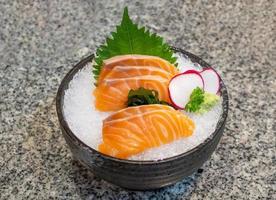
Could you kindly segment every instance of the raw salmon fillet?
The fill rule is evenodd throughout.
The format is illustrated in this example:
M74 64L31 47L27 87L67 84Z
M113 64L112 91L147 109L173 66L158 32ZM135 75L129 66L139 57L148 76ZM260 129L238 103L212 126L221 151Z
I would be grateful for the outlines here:
M137 89L141 87L148 89L153 89L157 91L160 99L170 103L169 93L168 95L168 89L169 79L162 78L158 76L151 76L147 75L145 76L140 76L127 78L111 79L103 80L103 82L94 90L94 94L96 98L95 102L95 106L98 110L103 111L116 111L126 107L128 92L132 89Z
M148 75L140 76L127 78L109 79L105 80L94 90L94 94L96 98L95 101L95 106L98 110L103 111L116 111L126 107L127 98L128 96L128 92L132 89L137 89L141 87L148 89L153 89L157 91L160 99L165 101L170 102L168 91L168 85L170 79L162 78L158 76Z
M105 76L104 80L112 78L122 78L139 76L146 75L154 75L159 76L163 78L170 79L172 76L172 74L168 72L163 69L152 66L116 66Z
M156 56L140 55L133 54L131 55L125 55L115 56L111 58L107 59L103 61L103 65L98 81L101 82L105 77L114 67L119 66L127 66L125 67L134 66L152 66L158 68L160 68L171 74L177 74L178 72L177 68L173 65L167 61L163 59Z
M146 105L133 107L129 107L116 112L105 119L103 122L102 132L103 136L103 141L99 146L99 151L107 155L123 159L142 152L147 149L169 143L180 138L189 136L192 134L195 127L193 121L184 114L176 110L169 106L156 104Z
M124 55L122 56L116 56L112 58L105 60L102 70L99 77L97 87L94 91L95 101L95 107L100 111L116 111L126 107L128 92L132 89L137 89L141 87L148 89L155 90L158 92L160 100L166 101L171 104L168 92L168 85L171 78L179 72L176 67L165 60L158 57L153 56L135 55Z

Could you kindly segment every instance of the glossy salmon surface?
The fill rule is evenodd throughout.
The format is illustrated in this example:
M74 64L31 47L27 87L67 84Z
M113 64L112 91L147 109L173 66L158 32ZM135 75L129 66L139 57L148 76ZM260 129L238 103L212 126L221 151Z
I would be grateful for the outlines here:
M179 72L176 67L168 62L158 57L153 56L135 55L124 55L122 56L116 56L112 58L105 60L102 70L99 77L97 87L94 91L95 101L95 107L100 111L116 111L126 107L128 92L132 89L134 90L142 87L146 89L155 90L157 91L160 99L171 104L168 92L168 85L171 78Z
M146 105L133 107L129 107L116 112L105 119L103 122L102 132L103 136L103 142L99 146L99 151L108 155L119 158L125 158L142 152L147 149L160 146L160 145L169 143L180 138L189 136L193 133L195 126L192 120L184 114L169 106L156 104Z

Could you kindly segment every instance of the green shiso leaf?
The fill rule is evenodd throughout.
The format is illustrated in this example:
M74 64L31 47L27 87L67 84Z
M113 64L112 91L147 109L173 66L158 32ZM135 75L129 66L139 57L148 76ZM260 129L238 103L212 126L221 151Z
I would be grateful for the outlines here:
M188 103L186 104L185 108L187 111L196 113L201 114L208 112L213 106L217 104L220 99L221 98L217 95L209 93L204 92L201 88L198 87L193 90Z
M136 90L131 89L128 94L128 98L127 105L128 107L133 106L145 105L152 104L162 104L169 105L168 103L164 101L160 101L159 99L158 92L155 90L149 90L142 87L141 87Z
M176 63L177 58L173 56L173 52L168 44L164 42L162 37L159 36L154 33L152 34L147 30L143 27L139 28L137 24L133 23L129 17L128 12L127 6L124 10L123 17L120 25L116 27L116 31L111 33L111 37L106 39L106 43L98 48L96 52L95 59L95 63L93 67L93 71L96 81L101 71L101 69L103 64L103 60L110 58L117 55L134 54L148 55L157 56L166 60L173 64L177 64Z

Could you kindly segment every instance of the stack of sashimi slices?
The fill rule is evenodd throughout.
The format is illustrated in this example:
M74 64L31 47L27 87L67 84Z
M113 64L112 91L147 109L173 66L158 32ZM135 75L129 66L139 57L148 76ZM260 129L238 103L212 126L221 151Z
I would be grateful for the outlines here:
M103 61L103 65L97 81L97 86L94 92L96 109L104 112L113 111L115 112L103 121L103 126L102 130L103 142L99 146L99 151L108 155L119 158L127 158L133 155L143 152L147 149L169 143L180 138L189 136L194 132L195 125L191 119L177 109L184 109L189 100L190 96L194 89L198 87L209 93L217 94L219 90L220 79L216 72L211 68L206 69L200 72L190 70L183 73L179 73L178 69L167 61L156 56L140 55L122 55L113 57ZM135 90L140 88L157 91L160 99L168 104L166 105L159 104L139 105L140 106L127 107L128 94L130 90Z

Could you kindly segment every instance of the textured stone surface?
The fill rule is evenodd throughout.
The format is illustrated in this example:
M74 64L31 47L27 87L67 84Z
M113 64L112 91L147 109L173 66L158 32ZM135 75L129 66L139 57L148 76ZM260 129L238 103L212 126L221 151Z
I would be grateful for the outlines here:
M0 105L1 115L0 138L0 199L93 199L97 198L108 199L275 199L276 170L275 163L276 79L275 31L276 5L275 1L231 1L185 1L167 0L139 1L88 1L61 1L56 0L46 1L8 1L0 0ZM218 148L211 158L203 167L203 172L189 177L173 186L155 191L138 192L128 191L112 185L98 179L74 162L59 129L55 112L55 95L60 81L72 66L84 56L94 52L97 46L103 42L105 36L113 29L120 19L124 5L128 5L131 17L165 37L170 44L183 48L201 57L216 67L221 73L228 87L230 98L230 111L225 133Z

